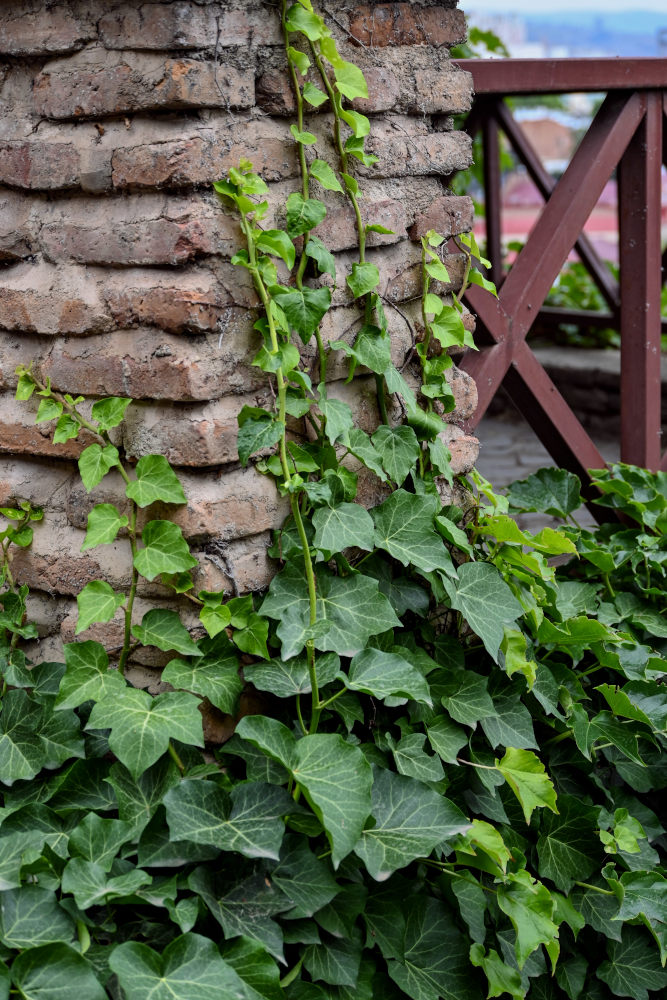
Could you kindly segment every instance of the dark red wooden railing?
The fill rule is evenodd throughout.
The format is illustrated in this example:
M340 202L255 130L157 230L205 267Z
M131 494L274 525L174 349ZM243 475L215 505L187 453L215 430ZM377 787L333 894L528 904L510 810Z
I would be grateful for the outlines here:
M587 469L605 466L599 451L525 340L536 321L552 318L542 304L573 247L600 290L610 314L595 314L604 325L616 325L621 334L621 460L653 469L667 468L667 455L661 455L660 303L664 260L661 254L661 166L667 162L667 129L663 128L667 107L667 59L613 59L459 60L457 65L472 73L476 96L466 129L482 135L488 256L499 292L498 301L474 285L467 294L468 306L477 314L479 353L467 352L462 365L476 379L480 403L472 425L480 420L501 384L557 463L587 480ZM587 91L608 94L562 176L557 182L550 176L505 103L504 97L521 94L577 93ZM504 134L546 202L508 276L503 278L501 234L501 179L498 130ZM614 170L618 179L618 228L620 275L618 285L582 230Z

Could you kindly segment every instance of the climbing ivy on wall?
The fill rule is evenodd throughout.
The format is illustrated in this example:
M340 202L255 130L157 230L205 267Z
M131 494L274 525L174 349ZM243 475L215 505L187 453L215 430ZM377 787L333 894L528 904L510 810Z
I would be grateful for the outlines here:
M0 718L0 997L150 1000L278 1000L548 998L658 997L666 986L664 838L658 793L665 788L664 593L667 478L620 466L598 476L603 502L625 516L593 534L575 525L580 483L567 473L546 469L501 497L478 475L454 484L442 435L453 400L447 379L450 346L473 345L461 319L461 296L470 281L491 290L473 237L458 238L466 267L462 291L452 297L443 239L432 232L422 242L422 335L414 350L422 379L415 390L392 362L378 269L366 256L367 235L384 229L362 219L363 190L353 163L374 164L365 143L372 124L352 103L367 94L362 72L344 58L309 0L282 7L286 57L296 97L301 187L287 198L284 229L265 227L267 186L246 161L215 186L225 210L237 213L244 240L233 262L250 273L261 304L256 363L276 392L274 408L245 407L239 414L238 459L274 481L292 511L270 549L278 570L267 594L232 597L194 589L188 542L164 512L187 498L165 457L150 454L133 466L114 441L131 399L84 400L60 394L30 366L19 369L18 399L39 400L36 421L53 423L56 444L87 434L78 469L91 495L111 471L125 482L123 504L97 503L89 513L85 550L127 539L129 591L93 580L78 595L77 641L65 646L65 663L42 662L26 611L28 594L11 571L14 547L29 546L42 513L24 502L0 511L8 525L0 537L2 708ZM369 436L326 383L330 351L345 351L350 367L374 375L381 425ZM327 212L319 190L349 201L358 225L358 259L344 277L316 231ZM155 607L138 620L134 598L146 581L165 584L197 613L202 638L189 634L178 612ZM167 653L163 692L154 698L126 682L125 666L144 649ZM354 342L326 343L321 325L334 300L357 302L360 326ZM330 162L306 125L308 110L327 106L336 156ZM85 635L90 627L111 621L121 608L125 621L122 645L112 650ZM213 712L227 716L231 739L205 748L201 718ZM510 510L544 511L564 524L532 533L519 528ZM356 500L359 477L372 476L383 500L369 511ZM315 379L300 348L316 341Z

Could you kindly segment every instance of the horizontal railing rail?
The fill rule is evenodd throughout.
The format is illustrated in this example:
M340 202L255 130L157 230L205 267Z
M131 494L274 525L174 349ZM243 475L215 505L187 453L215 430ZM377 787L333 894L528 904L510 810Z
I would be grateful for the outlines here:
M588 470L605 465L598 449L526 342L532 329L582 319L579 311L546 309L544 302L570 252L575 250L597 286L609 312L588 314L592 325L616 327L621 333L621 460L653 469L667 468L667 457L661 455L661 390L660 375L662 267L661 228L662 163L667 161L667 59L601 59L457 60L459 67L472 73L476 97L465 128L482 139L487 248L492 277L499 289L498 299L491 299L473 285L465 297L477 318L481 351L467 354L462 364L477 381L480 403L472 425L477 424L502 385L557 463L572 470L588 482ZM607 94L563 175L557 181L549 174L507 104L507 95L573 93L584 91ZM544 200L544 206L507 276L503 270L500 146L501 131ZM618 181L619 279L617 283L583 229L612 174Z

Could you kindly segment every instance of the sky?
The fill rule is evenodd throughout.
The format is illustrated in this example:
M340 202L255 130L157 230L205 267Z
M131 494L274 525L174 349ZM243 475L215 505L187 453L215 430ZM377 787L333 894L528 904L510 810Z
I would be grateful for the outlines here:
M519 13L532 15L555 11L564 11L569 10L606 13L626 11L630 17L636 10L667 13L667 0L596 0L525 0L459 0L459 6L467 12L476 11L503 14Z

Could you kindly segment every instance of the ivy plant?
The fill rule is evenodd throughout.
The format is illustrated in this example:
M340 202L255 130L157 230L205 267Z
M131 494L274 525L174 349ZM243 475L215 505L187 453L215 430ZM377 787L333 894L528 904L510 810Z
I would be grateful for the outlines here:
M104 579L89 582L78 597L77 639L65 646L64 663L44 662L27 616L28 594L12 573L12 547L28 544L40 513L21 501L3 510L0 669L3 677L0 722L0 998L164 1000L279 1000L478 1000L488 997L650 1000L667 988L665 830L659 793L667 786L664 591L667 515L666 477L619 465L597 475L602 508L613 520L595 532L576 526L580 483L562 470L544 470L500 495L476 473L455 485L442 435L451 401L449 348L471 343L449 281L445 241L433 232L422 241L422 317L411 380L392 362L379 268L366 252L367 234L381 229L362 220L363 191L353 163L374 164L364 145L372 125L353 103L367 95L362 72L340 55L332 33L308 0L281 9L286 61L295 90L300 184L284 206L285 229L265 228L268 188L246 160L214 186L226 211L236 212L245 239L233 262L250 273L260 303L256 363L274 389L274 407L244 407L238 415L238 461L271 478L291 509L270 550L277 571L266 593L232 597L195 588L196 558L164 507L187 502L177 475L160 454L129 462L118 442L129 399L84 400L59 393L30 366L19 369L18 399L40 400L35 419L53 422L55 443L82 436L78 471L90 494L114 477L123 503L92 506L83 550L119 543L127 553L127 588L117 591ZM381 424L371 436L356 426L352 410L331 393L327 370L331 350L345 350L351 367L374 375ZM346 275L317 233L330 198L347 199L358 226L358 257ZM353 344L327 343L322 331L337 286L360 308ZM154 697L132 685L131 660L143 645L165 653L164 692ZM143 579L170 588L173 607L155 607L137 620L134 598ZM458 240L466 278L491 290L473 237ZM337 158L326 160L306 115L328 109ZM511 512L543 510L564 524L532 533L520 528ZM359 475L371 477L382 499L369 511L356 500ZM90 629L119 620L121 645L106 648ZM313 341L318 351L313 371L302 347ZM195 629L185 628L185 607L198 616Z

